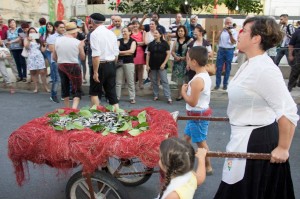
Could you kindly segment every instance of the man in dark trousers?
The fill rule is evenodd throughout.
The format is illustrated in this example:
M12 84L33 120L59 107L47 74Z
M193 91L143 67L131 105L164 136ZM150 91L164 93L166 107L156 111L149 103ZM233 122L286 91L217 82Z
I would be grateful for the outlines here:
M90 80L90 89L89 93L91 97L91 101L92 105L99 105L100 103L98 96L101 96L103 86L105 93L110 105L113 105L116 109L119 108L118 101L116 93L116 67L115 65L118 57L119 51L117 40L115 34L104 26L105 18L102 14L98 13L93 13L90 17L91 23L94 30L91 34L90 38L90 42L92 53L92 57L93 71L90 73L94 75Z

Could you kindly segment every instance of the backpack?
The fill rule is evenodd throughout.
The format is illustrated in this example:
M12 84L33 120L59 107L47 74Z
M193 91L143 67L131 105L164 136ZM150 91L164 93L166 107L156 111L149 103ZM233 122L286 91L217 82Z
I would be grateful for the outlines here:
M288 38L291 38L293 33L296 31L291 32L291 26L294 30L295 29L292 24L288 24L286 30L286 34Z

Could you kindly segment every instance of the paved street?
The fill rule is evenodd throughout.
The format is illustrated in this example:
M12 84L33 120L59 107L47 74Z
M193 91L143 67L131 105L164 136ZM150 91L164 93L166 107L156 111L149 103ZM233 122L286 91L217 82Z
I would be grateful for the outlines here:
M34 165L30 163L28 169L30 177L23 187L18 187L16 183L12 164L7 156L7 141L10 134L20 126L32 119L43 115L48 112L63 106L63 103L57 104L50 102L49 98L49 94L43 93L33 94L26 91L19 91L12 95L6 90L0 89L1 114L0 119L1 128L0 133L0 144L1 148L0 153L0 170L1 174L0 185L0 199L65 199L65 188L67 181L73 173L77 171L76 169L66 173L58 172L57 170L44 165ZM213 198L221 179L221 171L223 163L223 159L219 159L213 158L212 162L214 170L214 175L207 177L205 183L198 189L194 198L209 199ZM229 138L229 124L222 122L211 122L209 128L208 143L211 150L218 151L216 150L224 151ZM154 102L150 96L136 98L137 104L132 105L127 101L120 101L121 108L128 109L140 108L146 106L152 106L159 109L166 109L171 112L178 110L182 116L185 111L185 103L182 101L173 103L173 105L168 105L165 100L164 102L162 96L160 101ZM295 134L290 154L290 160L296 198L300 198L300 157L299 153L300 149L300 128L298 127ZM140 198L147 199L152 199L159 193L159 179L158 174L153 174L149 181L141 186L126 188L132 199L136 199ZM211 106L214 111L213 116L226 116L226 109L227 103L226 98L214 98L211 102ZM179 133L181 137L185 125L184 121L178 121ZM80 104L81 107L89 104L88 96L84 96Z

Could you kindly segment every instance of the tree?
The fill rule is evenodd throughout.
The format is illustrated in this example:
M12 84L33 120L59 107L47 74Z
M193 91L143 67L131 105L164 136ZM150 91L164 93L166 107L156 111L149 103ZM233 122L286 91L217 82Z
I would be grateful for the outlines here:
M186 0L187 4L188 5L185 5L185 1L181 0L137 0L133 1L129 0L123 0L117 7L115 2L110 3L109 9L113 10L117 8L117 10L123 13L145 13L156 12L160 14L169 14L174 13L172 14L179 12L185 14L190 14L191 9L198 11L211 11L215 4L216 0ZM221 4L224 0L219 0L217 4Z
M243 14L247 14L251 13L260 14L262 11L263 13L263 6L259 0L225 0L224 3L226 6L230 11L234 11L237 5L238 5L239 9L239 13Z
M112 11L116 9L120 12L125 13L147 13L156 12L160 14L173 14L179 12L185 14L191 14L191 10L200 11L204 11L211 12L216 2L220 6L223 2L230 11L235 10L238 1L239 12L242 14L254 13L259 14L263 11L263 6L259 0L133 0L122 0L118 7L116 6L116 2L112 2L109 7ZM184 3L187 2L187 5Z

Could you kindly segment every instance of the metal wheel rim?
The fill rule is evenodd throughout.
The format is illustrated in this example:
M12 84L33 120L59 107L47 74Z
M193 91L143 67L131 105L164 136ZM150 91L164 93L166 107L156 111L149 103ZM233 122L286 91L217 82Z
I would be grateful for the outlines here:
M94 190L94 194L96 199L105 199L109 198L116 199L122 199L115 189L106 183L99 179L92 177L91 179ZM87 183L86 184L85 178L81 177L83 178L78 179L72 186L70 192L70 198L73 199L82 199L86 198L89 199L91 198L90 195ZM82 189L80 191L82 194L85 194L86 197L82 198L83 197L77 198L77 193L78 189ZM102 187L98 187L99 183L103 184L99 186L101 186Z
M145 169L147 169L145 165L137 158L134 158L130 159L131 162L129 166L122 165L118 173L115 173L118 167L121 166L122 162L121 161L118 157L110 157L109 160L107 167L109 171L112 175L116 176L118 180L127 183L134 183L143 179L146 174L136 174L128 175L118 176L118 174L127 173L141 172L148 171Z

